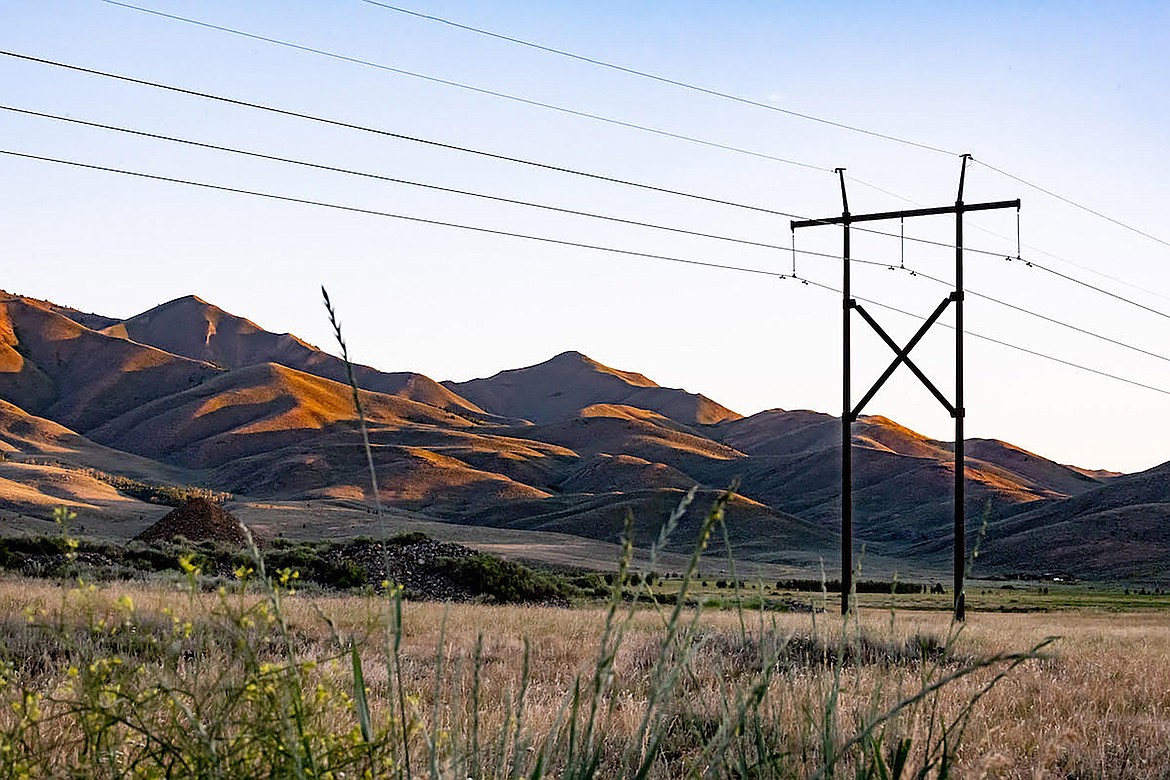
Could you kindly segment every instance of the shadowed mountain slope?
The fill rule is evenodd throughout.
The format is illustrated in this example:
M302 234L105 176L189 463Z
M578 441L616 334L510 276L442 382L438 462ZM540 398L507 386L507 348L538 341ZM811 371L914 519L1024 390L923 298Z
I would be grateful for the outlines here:
M1040 489L1070 496L1097 488L1107 480L1117 475L1111 472L1091 472L1059 464L1000 440L988 439L970 439L965 441L967 457L975 459L985 464L992 464L1025 480Z
M1170 557L1170 462L1142 472L1118 477L1102 486L1061 501L1048 502L1034 509L994 523L989 527L981 564L1001 570L1036 573L1061 572L1080 577L1127 578L1145 576L1164 576Z
M119 319L99 314L83 312L74 308L60 305L47 301L41 301L34 299L26 299L42 304L48 309L92 330L100 330L117 323Z
M344 361L317 348L290 334L277 334L264 330L249 320L229 313L195 296L186 296L160 305L148 311L107 327L106 333L157 347L173 353L232 369L267 363L275 363L338 382L348 382ZM424 375L409 372L385 373L364 365L353 365L355 380L364 389L404 398L475 418L487 418L482 410Z
M325 498L367 500L370 494L370 480L365 452L358 435L352 430L331 430L313 438L309 444L298 443L226 461L214 471L218 483L238 494L304 500ZM451 454L396 444L373 444L372 451L382 502L402 508L433 510L436 518L454 519L471 507L494 506L521 500L547 498L549 493L496 472L478 468Z
M696 483L717 485L724 481L729 461L741 461L746 456L731 448L707 438L643 420L625 417L583 416L549 423L510 429L510 433L515 436L557 445L571 450L584 457L607 455L628 455L653 463L667 464L685 474Z
M62 507L78 514L85 524L93 513L115 521L130 522L157 512L154 506L123 494L110 484L91 473L56 466L11 461L0 463L0 510L50 520L55 510ZM48 524L50 533L60 533L60 529Z
M80 447L94 447L98 446L71 430L53 421L32 415L5 400L0 400L0 453L34 455L50 457L72 453Z
M83 516L87 529L110 524L136 524L158 513L155 506L121 493L111 483L111 476L126 477L145 485L185 485L198 480L195 474L157 461L100 445L54 422L34 416L7 402L0 401L0 514L10 512L48 522L56 508L64 507ZM58 529L47 523L35 529L57 533ZM8 529L6 523L0 521L0 533ZM102 523L92 523L94 516L100 516Z
M498 415L546 423L573 417L581 410L597 404L619 404L651 411L686 425L710 425L741 416L706 397L681 390L661 387L640 374L609 368L578 352L569 350L535 366L504 371L489 378L458 382L444 382L445 386L484 409Z

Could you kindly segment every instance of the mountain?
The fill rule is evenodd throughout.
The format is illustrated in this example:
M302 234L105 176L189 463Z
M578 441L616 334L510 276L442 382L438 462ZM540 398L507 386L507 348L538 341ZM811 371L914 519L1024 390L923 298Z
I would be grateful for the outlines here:
M1165 576L1170 553L1170 466L1170 461L1143 472L1118 477L1101 486L1061 501L1050 502L992 524L988 528L980 565L1002 570L1039 574L1055 572L1090 578L1129 579Z
M1119 475L1114 472L1086 470L1058 464L1008 443L992 439L972 439L965 442L967 456L983 463L995 465L1034 485L1037 489L1063 495L1076 495L1095 488Z
M330 513L350 513L343 526L359 534L372 489L368 463L372 459L381 500L394 516L460 525L479 534L556 534L612 543L632 512L637 544L650 544L685 492L694 487L700 496L683 518L669 550L685 553L713 496L731 483L739 486L727 513L727 532L739 556L768 565L803 567L835 562L840 508L840 419L816 411L771 409L745 418L702 395L661 386L642 374L611 368L576 352L469 382L436 382L420 374L355 366L371 449L368 460L342 361L289 334L275 334L194 296L181 297L123 321L2 292L0 303L0 529L36 528L58 502L77 508L100 533L127 539L161 516L157 508L114 491L110 473L153 484L192 484L230 493L275 536L284 528L305 536L331 533ZM969 523L989 527L982 566L990 571L1067 569L1104 577L1166 572L1167 468L1125 477L1058 464L1000 440L973 439L966 441ZM867 545L871 570L938 571L948 568L954 470L953 443L931 439L881 416L865 416L852 427L856 542Z
M267 363L274 363L341 383L348 382L345 362L289 334L277 334L264 330L251 321L229 313L193 295L189 295L163 304L126 320L109 324L103 333L160 348L169 352L229 369L236 369ZM424 375L409 372L385 373L365 365L353 365L354 375L359 386L367 390L400 397L477 419L486 418L484 411Z
M881 551L896 553L938 537L949 537L953 519L954 443L934 441L881 416L863 416L852 426L855 527L856 536ZM830 415L807 411L770 410L716 427L714 436L748 455L747 461L728 464L722 471L724 478L739 477L743 494L827 528L835 528L840 516L840 419ZM1102 485L1101 480L999 441L967 440L967 516L999 518L1036 502L1056 501Z
M444 382L446 387L484 409L502 416L529 420L535 423L547 423L574 417L580 410L599 404L617 404L652 411L685 425L711 425L742 416L703 396L676 389L662 387L640 374L609 368L578 352L567 351L535 366L503 371L489 378L458 382Z
M44 417L83 433L160 396L186 390L223 373L222 369L201 361L191 359L92 330L55 311L50 305L0 292L0 397L32 414Z

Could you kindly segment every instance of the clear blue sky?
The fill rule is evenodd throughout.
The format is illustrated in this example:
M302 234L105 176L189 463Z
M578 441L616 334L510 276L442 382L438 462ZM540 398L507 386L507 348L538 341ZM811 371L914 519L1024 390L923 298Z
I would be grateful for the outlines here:
M0 156L3 288L114 316L128 316L191 292L274 331L290 331L332 350L318 289L325 283L338 304L355 358L387 370L415 370L438 379L466 379L540 361L568 348L715 399L745 414L777 406L839 413L840 298L797 282L567 248L181 187ZM830 119L965 153L1167 239L1170 166L1165 151L1170 81L1170 16L1164 3L557 3L402 0L409 8ZM959 159L616 73L350 0L234 3L140 0L152 9L818 166L813 170L583 119L160 18L93 0L8 0L0 5L0 48L453 143L811 216L840 211L834 168L922 206L954 201ZM548 173L0 58L0 103L328 164L787 246L788 220ZM789 253L550 214L200 150L0 111L0 148L436 219L781 272L792 269ZM1005 439L1057 460L1089 467L1136 470L1170 460L1170 398L972 339L968 339L968 435ZM1024 256L1169 313L1170 250L977 165L968 174L967 201L1021 198ZM968 287L1157 353L1170 353L1168 320L998 257L971 255L966 266ZM1108 345L975 298L968 300L967 326L974 331L1170 390L1170 363ZM951 420L904 368L867 408L937 438L950 438ZM926 315L947 292L921 277L865 266L855 270L855 293ZM967 244L1014 255L1016 215L1006 212L970 216ZM942 388L951 388L950 331L934 331L913 354ZM889 361L891 353L857 322L856 397ZM953 254L908 243L906 264L949 279ZM851 180L850 205L855 212L907 207L907 202ZM855 257L898 262L897 239L856 236ZM803 257L797 263L801 276L836 285L839 261ZM953 223L944 218L907 222L907 234L948 242ZM828 227L799 234L798 247L835 253L840 231ZM902 340L914 332L916 321L883 312L879 318Z

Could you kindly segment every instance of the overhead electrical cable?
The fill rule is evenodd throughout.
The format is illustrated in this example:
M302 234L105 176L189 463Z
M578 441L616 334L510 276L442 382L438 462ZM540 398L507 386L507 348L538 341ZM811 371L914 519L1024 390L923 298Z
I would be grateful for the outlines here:
M1122 348L1170 363L1170 357L1102 334L1011 303L998 298L965 287L966 294L1067 329ZM944 286L951 287L951 283L941 278L931 275L920 270L889 265L891 270L901 270Z
M157 181L178 184L210 190L240 194L261 198L406 221L493 235L516 238L552 244L659 260L688 265L736 271L782 279L787 278L785 274L747 267L723 265L717 263L553 238L432 219L397 213L276 194L129 170L8 150L0 148L0 154L33 160Z
M448 187L274 155L86 120L0 104L0 110L88 127L96 128L199 148L396 184L422 188L436 191L622 224L761 248L785 251L790 249L780 245L647 222L467 190ZM1170 358L998 299L968 288L969 294L1091 337L1169 362ZM905 271L943 285L949 284L944 280L921 271L881 261L852 258L854 263ZM837 255L809 250L793 250L797 253L821 258L838 259Z
M1021 254L1024 247L1031 252L1040 254L1072 267L1153 297L1165 300L1170 300L1170 296L1112 274L1107 273L1084 263L1080 263L1060 255L1021 241L1020 222L1020 213L1017 209L1017 227L1015 239L1016 245L1016 258L1022 260ZM1001 233L978 224L974 222L972 229L1005 241L1011 241L1009 237ZM1005 259L1012 260L1010 255L1004 254ZM973 157L973 161L980 162ZM985 167L991 167L981 163Z
M953 152L928 144L800 112L780 106L709 88L568 51L461 23L445 18L427 14L373 0L362 0L370 5L440 23L477 34L501 40L545 52L700 93L822 124L933 152L955 156ZM113 4L122 5L114 0L104 0Z
M1170 301L1170 295L1156 291L1114 275L1107 273L1088 265L1074 261L1063 256L1026 243L1022 246L1031 251L1102 278L1116 283L1139 292L1164 300ZM1006 237L973 224L975 229L1003 238Z
M1086 206L1016 175L973 157L973 161L999 174L1026 186L1056 199L1068 205L1097 217L1138 235L1170 248L1170 241L1161 238L1087 206Z
M496 160L633 188L776 216L807 220L805 215L630 180L439 141L297 111L133 77L1 49L0 55L22 60L138 85L318 123ZM1021 258L1025 264L1169 320L1169 314L1053 269L1035 261ZM953 249L953 244L909 236L904 240ZM965 252L994 257L1005 257L1003 252L966 247ZM856 226L852 230L890 237L900 237L896 234L875 229Z
M1082 287L1145 311L1165 319L1170 319L1170 314L1142 303L1092 284L1039 263L1033 260L1021 258L1027 267L1033 267Z
M761 248L789 251L787 247L775 244L670 226L518 199L400 178L231 147L129 128L25 109L0 104L0 110L117 132L194 147L380 181L543 210L697 237L717 240ZM834 257L830 254L809 251L805 254Z
M760 206L752 206L718 198L620 178L477 149L311 114L233 98L42 58L1 49L0 55L148 87L309 121L477 156L644 190L730 207L747 209L771 215L793 218L806 218L800 215Z
M185 88L0 49L1 55L83 73L242 107L388 137L395 139L537 168L709 203L795 219L809 219L804 215L762 206L733 201L572 168L565 167L400 133L330 118ZM905 235L905 240L942 247L954 248L953 244ZM854 226L852 230L890 237L900 237L895 234L872 228ZM967 247L964 251L1002 258L1002 252Z
M1170 319L1170 313L1161 310L1057 270L1030 257L965 246L963 252L982 256L1001 258L1008 261L1018 261L1028 268L1034 268L1118 301L1138 308L1162 318ZM899 234L886 231L851 226L851 230L864 232L894 238L904 238L904 240L942 248L955 249L954 243L909 236L900 237ZM1118 283L1156 297L1167 298L1156 292L1114 277L1099 273L1088 267L1082 266L1055 255L1033 248L1033 250L1110 279ZM1005 236L993 233L1001 238ZM975 229L980 229L976 224Z
M428 14L377 0L361 0L366 4L387 10L438 23L469 32L634 76L651 80L687 90L750 106L921 149L953 156L958 154L930 144L800 112L777 105L626 66L559 48L492 31L436 15ZM1009 172L975 159L989 169L1076 208L1170 248L1170 242ZM866 182L854 179L858 183L903 200L909 199ZM103 0L114 5L127 5L114 0Z
M0 153L7 156L127 176L136 178L178 184L213 191L234 193L276 201L300 204L340 211L400 220L485 234L529 240L538 242L700 267L738 272L779 279L794 278L787 274L760 269L685 258L540 236L371 209L233 187L32 154L0 148ZM968 330L966 335L1097 375L1170 396L1170 391L1093 368ZM874 300L857 297L857 299L878 307L920 320L926 320L921 316ZM839 289L810 279L800 278L801 283L841 294Z
M609 124L747 156L823 172L832 172L828 167L782 157L771 154L614 118L452 80L446 79L287 41L112 0L102 0L106 3L159 17L318 55L450 87Z
M831 167L806 162L688 135L651 127L571 108L548 103L407 70L346 55L185 17L114 0L101 0L108 4L167 19L265 42L423 80L564 113L718 149L827 173L834 172ZM905 201L909 199L860 178L848 176L849 180L857 184ZM870 133L882 137L888 137L875 133Z
M809 219L806 215L699 194L572 168L565 167L410 135L307 113L229 97L43 58L1 49L0 55L111 79L289 117L392 138L399 140L580 177L708 203L794 219ZM858 231L888 236L896 235L871 228L854 227ZM953 247L944 243L906 236L906 240ZM984 251L972 248L968 251L999 257L1001 252Z

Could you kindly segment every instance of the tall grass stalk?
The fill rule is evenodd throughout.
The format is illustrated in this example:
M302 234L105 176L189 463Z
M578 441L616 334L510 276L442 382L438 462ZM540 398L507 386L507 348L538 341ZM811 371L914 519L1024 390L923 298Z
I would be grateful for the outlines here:
M346 369L346 374L358 420L362 444L371 483L371 495L377 517L383 561L384 576L389 578L390 564L387 530L373 453L359 387L338 316L326 288L322 284L321 291L324 305ZM393 615L393 621L386 620L383 634L385 649L383 654L388 681L393 674L398 696L398 715L401 731L402 762L405 776L411 777L409 718L406 705L406 695L402 680L401 655L402 624L401 619L402 589L387 579L382 584L390 603L388 613ZM359 656L356 663L362 663Z

